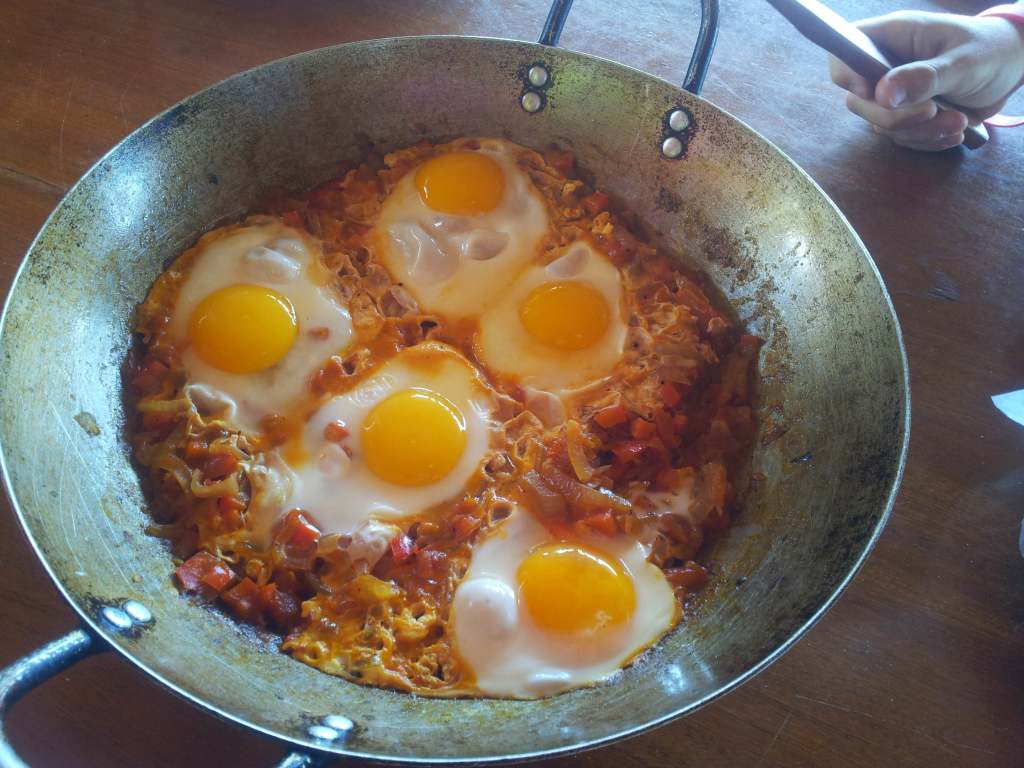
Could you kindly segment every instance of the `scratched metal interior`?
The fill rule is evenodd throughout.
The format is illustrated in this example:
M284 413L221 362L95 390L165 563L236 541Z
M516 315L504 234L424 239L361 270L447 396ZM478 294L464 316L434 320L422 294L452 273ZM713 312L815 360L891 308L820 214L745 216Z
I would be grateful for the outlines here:
M27 531L71 602L89 618L100 604L134 598L151 607L157 623L135 639L104 635L144 669L207 707L284 739L309 744L306 727L326 714L345 714L357 724L344 749L357 755L440 761L501 759L593 745L692 710L770 661L823 611L855 571L885 523L902 467L908 427L907 372L897 321L873 263L846 221L808 177L763 139L719 109L664 82L608 61L524 43L468 38L408 38L352 44L303 54L250 71L196 95L141 128L105 157L66 197L35 243L12 292L0 343L0 435L9 484ZM718 573L690 619L658 651L608 685L536 702L425 699L358 686L329 677L275 652L231 621L178 595L163 544L145 534L146 506L123 439L120 369L129 341L129 316L165 263L209 228L259 204L273 187L303 187L336 174L341 161L356 159L367 136L386 150L430 136L501 135L526 145L571 147L602 188L629 202L656 235L708 273L749 329L765 337L760 435L752 466L767 478L749 493L736 526L711 552ZM659 154L665 114L676 105L690 109L696 124L684 160L668 161ZM540 59L553 72L544 110L531 116L519 108L524 67Z

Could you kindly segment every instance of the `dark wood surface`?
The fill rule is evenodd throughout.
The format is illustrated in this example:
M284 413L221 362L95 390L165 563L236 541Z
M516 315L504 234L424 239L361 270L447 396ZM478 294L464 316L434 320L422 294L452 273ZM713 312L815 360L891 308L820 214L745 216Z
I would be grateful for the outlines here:
M1024 506L1024 430L995 411L989 397L1024 385L1024 130L999 133L979 152L927 156L893 148L844 110L841 94L828 83L824 57L760 0L723 0L723 29L704 95L761 131L809 172L844 211L875 257L893 296L909 351L913 397L913 435L905 480L891 521L874 554L838 605L795 649L753 681L687 719L623 743L561 762L578 766L1024 766L1024 562L1016 548ZM535 40L546 12L546 0L397 2L124 2L7 0L0 5L0 282L5 290L30 241L64 191L105 151L140 123L184 96L239 70L306 49L363 38L424 33L465 33ZM210 717L166 692L111 654L90 659L34 692L15 708L8 724L18 750L36 766L269 766L285 752L280 744ZM563 36L563 45L614 59L679 82L696 28L695 2L578 0ZM0 536L0 660L4 664L75 625L75 617L49 582L2 501ZM882 0L829 3L850 19L897 9ZM912 0L904 6L975 13L981 7L962 2L940 5Z

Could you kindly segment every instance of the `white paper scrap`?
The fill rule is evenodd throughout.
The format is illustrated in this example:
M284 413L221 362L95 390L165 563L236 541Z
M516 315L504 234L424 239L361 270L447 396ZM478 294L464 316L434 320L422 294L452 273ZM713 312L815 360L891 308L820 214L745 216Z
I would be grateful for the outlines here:
M992 396L992 402L997 408L1009 418L1019 424L1024 425L1024 389Z

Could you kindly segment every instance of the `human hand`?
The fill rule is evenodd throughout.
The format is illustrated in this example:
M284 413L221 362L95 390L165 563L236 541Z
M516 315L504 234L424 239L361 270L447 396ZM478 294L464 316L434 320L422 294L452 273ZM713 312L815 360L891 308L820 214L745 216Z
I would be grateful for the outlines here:
M884 52L908 63L894 68L874 85L833 57L829 57L832 81L848 91L847 106L854 113L871 123L876 131L890 137L897 144L914 149L929 151L943 150L962 144L964 128L999 112L1008 98L1024 81L1024 28L1006 19L995 17L971 17L948 14L905 11L865 20L857 24ZM972 111L971 120L959 110L939 111L932 98L937 96Z

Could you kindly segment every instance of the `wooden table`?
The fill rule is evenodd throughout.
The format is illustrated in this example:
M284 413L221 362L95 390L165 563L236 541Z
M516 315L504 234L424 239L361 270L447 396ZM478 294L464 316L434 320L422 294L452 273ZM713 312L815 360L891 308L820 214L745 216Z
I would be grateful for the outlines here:
M1024 505L1024 429L997 413L989 397L1024 385L1024 130L1000 133L982 152L925 156L893 148L843 110L841 94L828 83L823 56L757 0L723 0L723 27L705 95L767 136L805 168L845 212L878 262L901 318L910 359L913 394L913 436L905 481L889 526L865 568L836 607L797 647L758 678L696 714L645 736L564 762L576 766L755 766L1024 765L1024 562L1016 548ZM7 0L0 9L0 278L5 290L35 232L68 187L106 150L146 119L179 99L230 74L294 52L351 40L422 33L461 33L536 39L546 11L546 0L395 2L123 2ZM285 752L281 744L214 719L167 693L112 654L92 658L32 694L15 708L9 723L17 749L36 766L269 766ZM609 57L675 81L680 80L695 31L695 3L578 1L562 38L565 46ZM0 513L0 662L6 663L76 624L75 614L59 599L5 507ZM895 9L879 0L831 3L851 19ZM906 5L973 13L983 6L913 2Z

